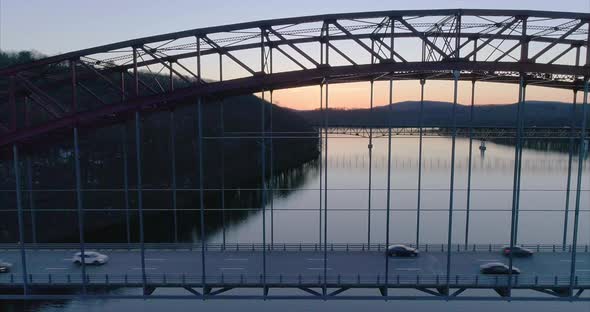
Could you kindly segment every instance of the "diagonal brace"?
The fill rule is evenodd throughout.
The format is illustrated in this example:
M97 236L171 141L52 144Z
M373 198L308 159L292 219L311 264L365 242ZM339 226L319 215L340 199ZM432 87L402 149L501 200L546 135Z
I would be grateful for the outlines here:
M340 55L353 65L357 65L357 63L344 53L339 49L332 44L333 43L327 42L327 45L330 47Z
M141 46L141 48L144 52L152 57L152 58L156 60L166 68L171 71L179 77L184 81L190 84L194 83L177 71L174 68L150 51L143 46Z
M323 295L318 292L306 287L299 287L299 289L315 296L321 296Z
M420 288L415 288L418 290L431 295L436 296L441 296L442 294L440 292L434 291L430 289L422 287L418 287Z
M80 64L87 69L91 71L101 78L102 79L106 81L110 86L121 94L127 96L127 93L114 83L107 77L94 68L94 66L91 66L82 61L78 61L78 64Z
M279 41L281 42L285 42L290 47L297 52L303 56L309 61L315 65L316 67L320 65L319 63L306 53L294 44L290 42L282 35L275 30L270 27L269 26L268 31L281 40Z
M29 80L21 75L22 74L17 74L15 77L31 92L35 94L44 99L44 101L48 101L50 103L47 103L59 108L62 112L66 112L66 109L55 99L40 89L36 86Z
M445 59L449 58L449 56L431 41L428 38L424 33L420 32L411 25L405 20L401 18L396 19L401 22L408 30L421 39L430 47L437 52Z
M197 296L202 296L202 294L196 290L190 287L184 287L184 289L193 294Z
M49 105L41 98L36 94L32 93L28 97L34 102L55 118L59 118L63 115L62 114Z
M218 289L214 291L212 291L208 294L212 296L216 295L229 291L233 289L233 287L225 287L223 288Z
M540 51L534 56L530 60L534 61L541 56L558 44L564 39L566 38L586 23L586 21L581 21L565 33L560 37L556 39L550 44Z
M407 63L407 60L394 50L380 38L375 38L375 41L379 42L381 46L387 48L388 51L392 53L404 63Z
M297 60L292 56L288 53L287 53L279 46L277 45L273 47L286 57L296 64L304 70L309 69L306 67ZM269 42L271 41L267 34L267 39Z
M380 54L376 52L359 39L355 37L345 28L336 21L333 21L332 24L338 28L342 33L344 33L347 38L351 39L357 43L359 45L366 50L371 54L381 61L385 60L384 59Z
M256 72L242 62L233 55L205 35L201 38L214 49L218 51L218 53L228 56L231 59L246 70L252 75L256 75Z
M328 294L328 296L335 296L351 288L347 287L343 287L341 288L340 288Z
M504 53L494 60L494 62L498 62L508 55L522 44L522 42L518 42L518 43L506 51Z
M501 35L507 30L511 28L514 24L518 22L518 18L514 18L514 19L505 25L502 29L495 33L486 40L483 44L479 45L471 52L464 56L465 59L468 59L475 54L487 46L491 42Z

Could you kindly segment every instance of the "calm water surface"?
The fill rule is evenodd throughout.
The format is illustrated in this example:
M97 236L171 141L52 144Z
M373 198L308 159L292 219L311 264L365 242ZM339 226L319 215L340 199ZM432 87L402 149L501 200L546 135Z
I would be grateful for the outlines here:
M387 168L387 138L374 138L370 199L372 209L368 211L369 193L368 187L369 175L368 139L342 136L336 136L328 141L328 240L337 243L385 243ZM423 311L472 311L476 308L480 311L518 311L533 308L537 311L590 311L589 303L482 302L366 302L264 301L134 300L90 300L47 303L25 307L29 311L42 312L65 311L71 312L92 311L184 311L189 309L259 311L357 311L361 309L386 310L401 308ZM523 153L518 239L520 243L541 244L561 244L565 214L568 155L555 149L525 149ZM469 238L469 243L509 243L511 221L514 146L488 143L485 155L478 149L480 141L474 141L473 154ZM296 189L275 191L273 203L266 205L267 239L270 239L271 219L274 243L314 243L319 241L320 225L320 171L317 163L303 165L297 172ZM424 138L420 213L420 243L445 243L448 229L451 140L446 138ZM391 195L391 242L415 243L417 238L418 138L397 138L392 140ZM469 140L460 137L456 143L455 183L452 230L454 243L463 243L466 235L467 207L467 181ZM262 242L263 217L260 209L255 209L226 225L225 238L228 243ZM590 244L590 173L584 169L581 203L579 238L581 244ZM218 226L208 237L209 242L222 242L224 229ZM575 192L571 191L568 240L571 241ZM574 156L572 184L575 191L577 158ZM21 311L23 306L7 306L1 311ZM159 290L155 293L186 294L175 290ZM293 184L283 183L284 189Z

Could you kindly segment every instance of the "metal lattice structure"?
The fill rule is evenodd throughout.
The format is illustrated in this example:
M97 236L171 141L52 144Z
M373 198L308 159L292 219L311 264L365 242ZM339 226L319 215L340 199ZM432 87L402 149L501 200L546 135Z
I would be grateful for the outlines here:
M263 21L198 29L132 40L74 52L0 70L4 84L1 92L4 114L0 120L4 132L1 144L6 145L65 127L112 119L121 114L139 109L162 108L172 100L194 96L211 96L248 93L330 83L400 79L453 79L453 71L459 71L461 80L518 83L520 72L525 76L527 84L582 90L584 77L588 75L588 14L547 12L492 10L434 10L430 11L398 11L324 15ZM25 100L33 103L32 109L45 112L43 124L27 124L23 108ZM56 99L51 91L65 84L74 91L71 99ZM168 73L185 84L175 87L156 73ZM93 103L93 110L81 111L77 104L82 96ZM100 88L95 91L84 83L89 79L102 81ZM139 72L153 74L156 84L146 81L150 76L138 76Z
M391 11L325 15L261 21L197 29L131 40L64 54L0 70L0 147L12 147L16 185L15 189L20 240L13 248L20 251L24 272L1 286L22 292L15 295L0 295L0 298L56 298L50 295L33 293L35 289L51 287L80 290L87 297L90 288L140 287L144 294L125 296L131 298L148 298L157 287L186 288L192 298L206 299L229 298L299 298L303 296L271 296L269 288L300 289L308 298L407 299L390 293L390 289L405 288L418 290L436 299L454 300L459 298L488 300L492 297L459 297L467 289L490 289L500 294L499 300L589 300L581 294L590 287L590 282L576 275L577 252L587 253L587 247L578 246L578 232L583 152L581 148L577 172L573 239L568 243L565 227L563 242L557 249L570 257L569 271L562 277L522 279L512 276L484 280L452 274L453 252L486 250L486 246L469 245L468 241L454 248L452 234L455 183L454 178L456 136L470 137L468 197L471 183L471 141L475 138L512 137L516 141L511 219L510 247L517 243L522 147L524 137L553 138L566 137L583 145L586 140L588 80L590 76L590 14L534 11L459 9L455 10ZM389 82L389 103L393 102L393 83L398 80L419 80L421 85L421 101L423 105L425 83L430 80L450 80L455 84L451 126L440 127L422 124L397 128L390 123L376 129L353 126L330 128L327 115L320 130L324 154L320 166L323 191L319 243L313 247L282 244L283 251L311 250L323 256L322 274L310 277L273 275L267 271L267 258L282 245L268 244L265 218L261 245L252 245L252 251L262 253L260 275L255 277L211 275L206 266L209 248L225 251L227 246L190 245L184 247L197 252L200 267L192 275L156 276L146 271L145 253L153 246L146 246L143 235L141 144L135 144L140 239L138 244L127 244L122 248L133 249L141 255L141 273L134 276L90 276L82 263L80 275L39 277L27 273L26 245L24 238L19 153L21 146L73 131L76 194L81 243L74 247L84 253L85 249L78 130L82 128L94 128L134 118L136 142L141 142L140 113L173 109L183 99L197 99L197 109L200 227L204 238L203 136L201 102L206 98L223 98L234 95L271 92L281 89L320 85L323 108L329 108L329 86L338 83L365 81L371 84L371 109L373 105L373 82ZM439 250L446 264L446 275L410 279L391 274L389 257L383 261L384 274L370 277L330 275L327 266L328 253L335 251L327 236L328 178L328 135L353 132L369 138L369 160L374 136L388 137L387 190L391 189L391 140L393 135L417 135L420 139L419 162L422 169L422 138L426 136L447 136L452 139L448 209L449 217L447 244ZM516 83L519 88L517 122L513 127L479 129L470 125L458 127L456 121L457 92L459 80L472 81L471 105L473 109L476 82ZM572 90L575 100L577 92L584 91L581 124L572 123L570 128L525 129L522 119L527 85L536 85ZM266 181L266 150L275 136L263 120L260 134L262 183L261 197L264 204L270 186ZM385 240L376 246L370 235L362 246L336 245L336 250L380 250L389 244L391 198L388 191ZM234 288L261 288L261 295L218 296ZM376 296L341 296L349 288L368 288L380 291ZM512 289L530 289L549 295L541 298L512 296ZM571 190L569 181L574 167L570 148L567 192ZM421 171L419 171L417 216L420 212ZM421 243L418 219L415 246L425 246ZM536 249L555 253L555 246ZM371 189L371 168L369 164L369 193ZM65 92L69 95L66 99L56 94ZM79 295L62 295L56 297L69 298ZM236 251L250 246L236 246ZM174 298L186 296L160 296Z

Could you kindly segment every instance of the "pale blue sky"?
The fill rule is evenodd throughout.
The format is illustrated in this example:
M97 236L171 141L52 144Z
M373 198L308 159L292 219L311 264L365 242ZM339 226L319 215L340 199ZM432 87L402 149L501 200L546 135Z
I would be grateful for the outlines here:
M0 0L0 50L16 51L33 49L47 55L53 55L129 39L196 28L257 20L331 13L412 9L460 8L549 10L556 11L590 12L590 0L401 0L292 0L288 1L236 0L171 0L165 1L143 0ZM299 108L313 108L320 101L314 88L298 88L275 92L275 100L283 105ZM518 95L514 85L484 84L478 90L477 104L513 103ZM368 106L367 84L357 84L339 88L333 88L332 93L341 107ZM570 101L571 95L569 91L535 87L529 94L529 99ZM418 82L400 83L394 101L415 100L419 93ZM445 82L433 82L428 85L430 100L450 100L449 84ZM467 85L460 94L460 103L467 103L469 94ZM387 102L386 93L379 91L376 100L381 104Z
M463 8L489 8L522 9L586 12L590 12L590 0L462 0L389 0L304 0L282 1L240 0L170 0L166 1L110 0L90 1L82 0L0 0L0 50L17 50L34 49L46 54L51 55L138 37L202 27L263 19L330 13L401 9Z

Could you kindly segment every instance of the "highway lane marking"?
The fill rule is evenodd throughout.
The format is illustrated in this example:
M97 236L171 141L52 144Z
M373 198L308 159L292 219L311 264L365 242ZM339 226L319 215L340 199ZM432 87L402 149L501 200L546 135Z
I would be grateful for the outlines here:
M145 270L156 270L157 268L150 267L146 267ZM130 269L134 270L140 270L143 268L139 267L135 267Z
M246 258L228 258L224 259L224 261L248 261L248 259Z
M306 268L309 270L324 270L324 268ZM330 270L333 268L326 268L326 270Z
M239 267L228 267L224 268L220 268L220 270L245 270L245 268Z

